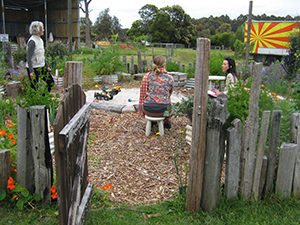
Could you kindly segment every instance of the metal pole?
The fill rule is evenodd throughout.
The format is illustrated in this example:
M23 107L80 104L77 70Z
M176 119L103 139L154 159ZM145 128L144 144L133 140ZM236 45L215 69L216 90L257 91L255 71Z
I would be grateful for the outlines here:
M67 3L68 10L67 8L68 24L68 35L69 51L71 54L72 50L72 0L68 0L68 5Z
M3 25L2 23L3 29L3 34L6 34L5 27L5 20L4 5L4 0L1 0L2 14L2 19Z
M47 17L47 0L44 0L44 6L45 20L45 34L46 48L48 44L48 32Z
M250 41L251 29L252 17L252 13L253 1L251 0L249 3L249 11L247 25L247 34L246 51L246 57L245 55L246 61L246 71L248 71L249 56L250 46Z

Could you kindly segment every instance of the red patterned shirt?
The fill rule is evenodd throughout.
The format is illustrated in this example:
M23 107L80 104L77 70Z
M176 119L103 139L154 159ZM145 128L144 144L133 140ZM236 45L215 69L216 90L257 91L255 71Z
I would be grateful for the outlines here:
M142 112L143 104L146 103L170 104L171 104L170 97L173 89L174 81L173 77L170 75L166 73L166 70L165 73L160 74L156 75L151 72L147 73L144 75L140 89L139 107L139 111Z

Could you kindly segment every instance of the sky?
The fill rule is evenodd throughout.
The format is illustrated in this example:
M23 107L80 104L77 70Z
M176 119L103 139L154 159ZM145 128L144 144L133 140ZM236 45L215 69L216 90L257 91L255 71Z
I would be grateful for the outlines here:
M245 15L248 14L249 8L249 0L151 0L105 0L107 1L99 0L92 0L89 6L90 11L90 18L94 24L100 12L107 8L110 8L109 14L118 18L122 28L130 28L132 23L136 20L140 19L138 12L145 4L152 4L160 8L167 6L180 5L187 14L196 19L204 17L227 15L232 19L236 18L241 14ZM255 15L260 15L264 13L267 15L284 16L288 15L295 16L300 16L300 0L253 0L253 8L252 13ZM83 14L81 14L82 18Z

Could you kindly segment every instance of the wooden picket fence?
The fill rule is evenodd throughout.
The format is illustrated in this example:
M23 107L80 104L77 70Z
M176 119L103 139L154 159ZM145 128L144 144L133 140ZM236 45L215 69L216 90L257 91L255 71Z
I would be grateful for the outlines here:
M62 102L58 109L54 125L55 162L56 166L56 176L59 199L59 216L61 225L79 225L84 223L84 216L92 191L92 185L88 183L87 150L87 144L89 129L89 124L91 108L89 103L86 104L86 96L81 88L82 74L82 62L67 62L65 70L66 75L65 82L66 91ZM49 141L47 112L45 106L33 106L28 109L18 107L17 111L18 119L17 167L17 181L22 185L28 189L30 193L36 193L40 195L43 202L50 202L51 198L50 190L53 183L53 167ZM10 154L9 150L0 150L0 189L6 189L7 180L10 173Z
M197 63L195 79L195 92L192 128L187 128L187 140L191 145L190 170L186 206L188 211L197 211L201 209L209 211L217 207L221 194L221 186L224 185L224 194L227 199L231 199L240 197L247 199L260 200L274 192L281 197L300 197L300 113L293 113L291 125L292 137L292 143L284 143L280 146L279 140L281 111L276 110L263 112L261 123L259 126L259 109L258 102L262 78L261 74L262 64L254 64L253 75L253 80L250 94L249 113L244 126L239 119L235 119L229 128L225 130L225 125L227 117L227 96L220 96L211 100L211 107L207 113L207 98L209 50L209 39L197 39ZM221 174L223 169L223 177Z

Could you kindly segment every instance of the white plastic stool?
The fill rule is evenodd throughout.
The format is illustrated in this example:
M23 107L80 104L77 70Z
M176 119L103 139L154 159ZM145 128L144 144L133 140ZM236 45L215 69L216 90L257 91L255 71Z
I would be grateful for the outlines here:
M149 136L151 132L151 123L153 122L157 122L158 124L158 125L160 136L163 136L164 134L164 124L163 122L165 118L163 117L152 117L145 115L145 119L147 120L146 127L146 136Z

